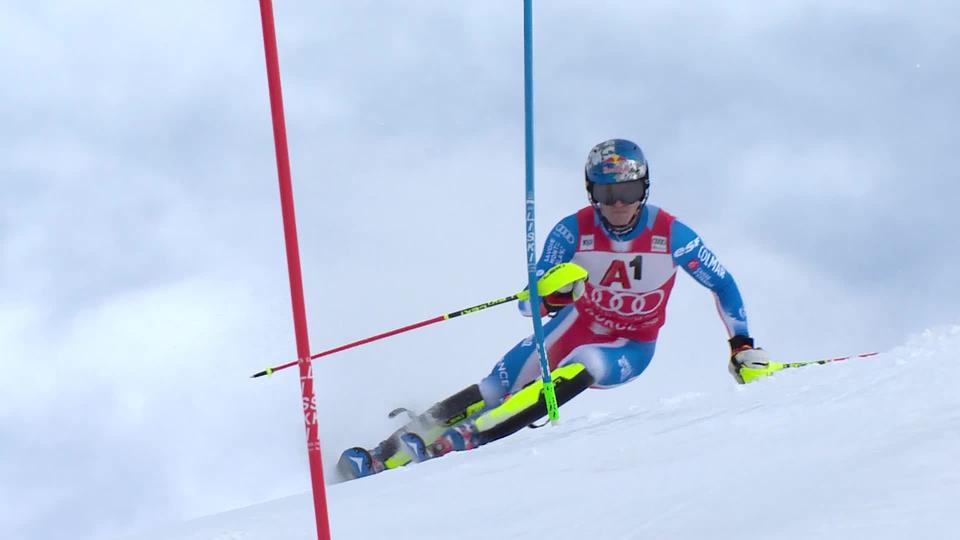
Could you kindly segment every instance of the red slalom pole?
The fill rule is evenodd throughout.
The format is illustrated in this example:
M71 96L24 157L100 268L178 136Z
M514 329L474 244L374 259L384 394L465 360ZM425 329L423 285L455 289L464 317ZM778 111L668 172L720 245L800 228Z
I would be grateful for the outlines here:
M313 380L297 235L291 177L284 116L276 34L271 0L260 0L260 5L274 135L289 276L301 386L308 455L315 511L318 540L331 540L318 429L317 411Z

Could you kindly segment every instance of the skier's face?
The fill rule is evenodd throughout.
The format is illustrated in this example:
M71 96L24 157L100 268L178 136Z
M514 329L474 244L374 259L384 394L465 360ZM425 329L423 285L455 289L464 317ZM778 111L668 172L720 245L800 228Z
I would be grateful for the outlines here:
M625 227L632 224L630 223L638 218L639 209L641 202L637 201L629 204L625 204L621 201L617 201L613 204L600 204L600 211L604 218L614 227Z

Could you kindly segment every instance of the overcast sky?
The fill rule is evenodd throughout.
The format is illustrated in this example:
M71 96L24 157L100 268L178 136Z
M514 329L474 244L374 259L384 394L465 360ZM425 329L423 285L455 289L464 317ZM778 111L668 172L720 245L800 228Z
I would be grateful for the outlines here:
M151 525L239 507L309 489L297 380L291 371L251 382L247 375L295 356L258 5L254 2L11 1L0 6L0 491L0 530L6 539L111 539ZM538 231L540 240L556 221L586 204L581 171L590 146L612 136L632 139L645 148L652 170L652 201L677 215L700 233L739 282L757 342L783 361L889 349L927 327L959 322L955 231L960 227L956 126L960 124L960 7L954 2L824 1L722 2L553 1L535 6ZM424 2L277 2L276 11L311 339L315 351L515 292L525 283L521 2ZM530 331L530 322L504 306L328 358L317 369L322 444L328 467L346 446L374 444L393 427L384 414L398 404L421 408L483 377L500 355ZM611 393L636 401L688 391L728 391L725 332L707 291L681 276L654 363L641 379ZM571 404L583 411L604 406L607 393L593 392Z

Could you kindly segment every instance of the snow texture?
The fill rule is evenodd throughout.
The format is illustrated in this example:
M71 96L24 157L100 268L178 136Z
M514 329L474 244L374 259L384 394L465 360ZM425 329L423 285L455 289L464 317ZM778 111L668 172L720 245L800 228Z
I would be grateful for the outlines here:
M777 376L714 394L694 393L639 399L627 387L613 391L623 396L617 407L564 417L557 427L529 430L479 449L327 488L332 535L335 540L398 539L692 539L936 539L960 537L960 397L959 386L960 325L927 330L904 346L875 357L781 372ZM310 495L302 494L136 536L130 540L306 540L316 538ZM327 449L327 461L337 457Z

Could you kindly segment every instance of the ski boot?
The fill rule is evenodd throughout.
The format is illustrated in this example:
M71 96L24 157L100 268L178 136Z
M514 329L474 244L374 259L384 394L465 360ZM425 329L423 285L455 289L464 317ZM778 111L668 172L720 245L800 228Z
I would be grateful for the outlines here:
M374 448L369 450L358 447L351 448L343 452L338 463L338 472L346 480L364 477L390 469L401 467L413 462L418 462L429 458L428 445L441 437L448 428L476 415L484 409L484 401L477 385L472 385L434 405L424 413L417 415L403 408L396 409L388 415L392 418L404 414L409 417L409 421Z
M343 451L337 465L337 470L340 476L345 480L350 480L364 477L381 472L385 469L384 463L368 450L360 447L354 447Z
M442 456L453 451L469 450L509 435L548 415L542 380L536 379L495 407L487 409L476 384L433 406L425 413L418 415L371 451L353 447L346 451L341 459L349 478L356 478ZM556 368L553 372L557 402L562 405L593 384L594 379L582 364L574 363Z
M426 444L420 436L414 433L401 434L400 439L413 461L417 463L442 456L453 451L463 451L475 448L483 444L478 429L472 421L468 420L446 430L443 434L430 444Z
M479 430L474 422L468 420L447 430L443 435L430 445L428 451L431 458L440 457L454 451L461 451L470 450L478 447L485 443L482 439Z

